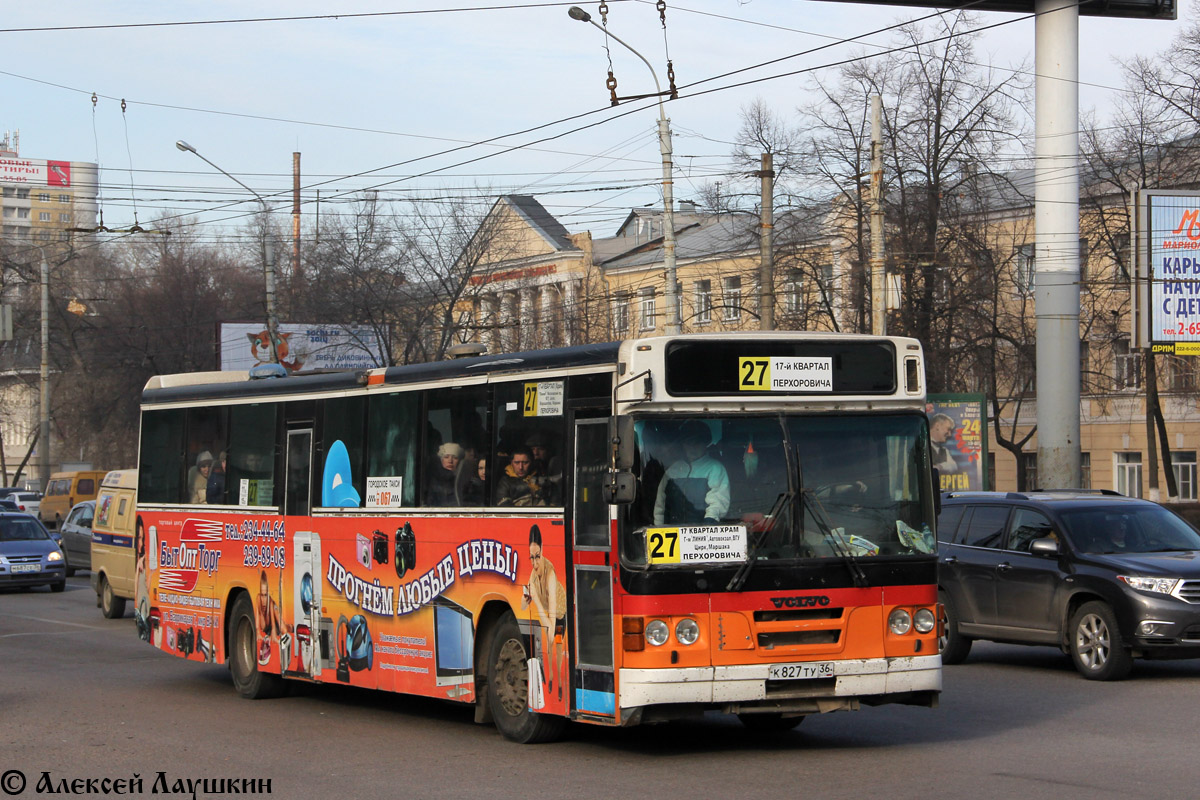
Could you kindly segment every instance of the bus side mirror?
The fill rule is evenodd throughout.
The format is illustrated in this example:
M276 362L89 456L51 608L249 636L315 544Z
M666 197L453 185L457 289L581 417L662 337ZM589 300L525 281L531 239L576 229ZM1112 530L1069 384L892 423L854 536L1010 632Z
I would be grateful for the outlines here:
M942 508L942 504L940 472L935 466L932 470L933 493L935 516L940 516Z
M636 494L636 480L632 472L619 470L615 471L610 470L607 475L607 480L603 486L603 500L609 504L628 504L634 501Z
M608 425L609 442L614 456L614 467L618 470L631 470L634 465L635 455L634 451L636 439L634 432L633 419L628 416L618 415L609 418Z

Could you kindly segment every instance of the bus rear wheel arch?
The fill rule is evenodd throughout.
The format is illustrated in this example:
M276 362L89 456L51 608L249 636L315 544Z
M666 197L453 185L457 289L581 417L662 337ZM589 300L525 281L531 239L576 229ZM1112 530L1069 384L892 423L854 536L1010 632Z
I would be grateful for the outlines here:
M253 605L248 594L240 591L234 598L226 629L226 652L234 687L242 697L249 699L266 699L280 696L286 691L286 685L282 676L260 671L257 658L258 646L258 634Z

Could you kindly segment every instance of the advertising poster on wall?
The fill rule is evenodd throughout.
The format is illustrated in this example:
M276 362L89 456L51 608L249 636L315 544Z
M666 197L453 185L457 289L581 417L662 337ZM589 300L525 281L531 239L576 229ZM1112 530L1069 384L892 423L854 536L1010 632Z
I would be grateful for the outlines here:
M980 491L989 489L987 470L987 424L985 396L980 394L929 394L925 411L929 419L933 466L940 472L940 491Z
M1148 193L1148 218L1150 293L1150 339L1156 352L1164 352L1176 355L1200 355L1200 194L1179 192L1167 194Z
M322 371L368 369L386 366L386 349L375 329L370 327L321 324L279 323L278 328L279 339L277 346L279 361L291 374L302 374ZM219 325L220 366L222 370L248 370L273 360L265 323L226 322Z

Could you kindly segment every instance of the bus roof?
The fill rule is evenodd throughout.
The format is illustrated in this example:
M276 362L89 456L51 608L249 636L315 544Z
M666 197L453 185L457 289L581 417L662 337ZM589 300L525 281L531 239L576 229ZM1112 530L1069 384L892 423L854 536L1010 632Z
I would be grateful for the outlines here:
M160 403L236 397L271 397L351 389L370 384L401 385L485 374L497 374L611 365L617 362L620 343L614 342L514 353L497 354L393 367L377 370L361 370L250 380L246 371L187 373L152 377L146 384L142 396L143 403Z

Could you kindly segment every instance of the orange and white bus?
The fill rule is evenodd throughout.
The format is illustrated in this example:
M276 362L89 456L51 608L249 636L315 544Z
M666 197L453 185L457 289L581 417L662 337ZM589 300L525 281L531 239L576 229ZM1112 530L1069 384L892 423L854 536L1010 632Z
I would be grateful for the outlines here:
M286 377L210 373L153 377L143 393L138 492L138 627L152 645L190 660L228 663L236 689L250 699L280 694L289 679L342 684L442 698L473 705L475 718L524 743L552 739L568 720L618 727L717 711L735 714L750 728L783 730L814 714L893 702L934 707L941 685L936 586L935 505L920 344L906 338L791 333L660 337L365 371Z

